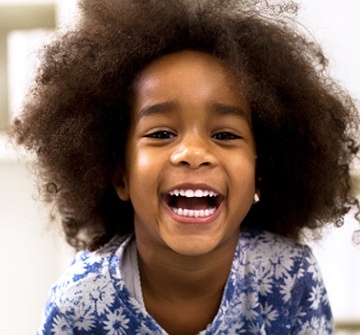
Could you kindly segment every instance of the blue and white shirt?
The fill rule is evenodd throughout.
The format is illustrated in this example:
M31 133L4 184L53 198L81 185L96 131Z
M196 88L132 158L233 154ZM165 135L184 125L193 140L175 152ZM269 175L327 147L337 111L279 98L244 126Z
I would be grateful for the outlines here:
M284 335L288 334L305 335L325 335L334 334L332 316L327 295L317 263L311 251L307 246L268 232L254 231L240 233L238 243L220 307L213 321L200 335L230 335L235 334ZM116 237L104 247L94 252L83 251L78 253L72 265L53 287L45 311L44 322L37 335L104 335L134 334L145 335L167 334L127 288L121 268L124 252L130 243L131 238Z

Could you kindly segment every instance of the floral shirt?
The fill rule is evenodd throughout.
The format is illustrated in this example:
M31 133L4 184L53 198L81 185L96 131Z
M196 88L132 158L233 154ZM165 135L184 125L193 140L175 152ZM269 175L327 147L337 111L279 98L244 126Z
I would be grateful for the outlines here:
M213 321L201 334L207 335L256 334L272 334L323 335L334 334L332 316L327 295L318 266L311 251L308 247L280 236L267 232L252 231L241 233L219 310ZM130 238L116 237L104 247L95 252L84 251L79 253L69 269L53 287L45 310L44 321L38 335L60 334L65 335L106 335L137 334L146 335L167 334L128 291L121 273L121 260Z

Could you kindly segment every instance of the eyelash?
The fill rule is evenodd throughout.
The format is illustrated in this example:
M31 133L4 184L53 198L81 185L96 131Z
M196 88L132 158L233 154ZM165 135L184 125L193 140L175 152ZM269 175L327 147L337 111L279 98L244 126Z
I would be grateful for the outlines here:
M156 132L146 135L145 137L156 139L170 139L175 137L176 135L173 133L169 131L156 131Z
M146 137L156 139L171 139L177 136L173 133L169 131L158 131L153 133L152 133L145 136ZM214 139L222 141L225 140L233 140L241 138L241 137L230 132L220 132L213 135L212 136Z
M230 132L221 132L213 135L212 137L218 140L233 140L241 138L241 137Z

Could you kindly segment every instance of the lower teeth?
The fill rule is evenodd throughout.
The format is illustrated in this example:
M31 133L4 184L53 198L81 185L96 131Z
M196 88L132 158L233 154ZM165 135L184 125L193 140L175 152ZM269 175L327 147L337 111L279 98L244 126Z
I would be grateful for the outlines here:
M204 210L193 210L177 208L172 208L172 211L177 214L182 216L189 217L206 217L211 215L215 213L216 209L217 208L212 208Z

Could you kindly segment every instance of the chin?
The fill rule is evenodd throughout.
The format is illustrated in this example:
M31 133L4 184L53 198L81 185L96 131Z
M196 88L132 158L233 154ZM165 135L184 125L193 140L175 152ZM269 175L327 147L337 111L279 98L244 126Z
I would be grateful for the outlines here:
M196 238L186 237L185 240L178 240L172 243L171 242L167 243L165 242L170 249L176 253L183 256L189 256L193 257L202 256L206 255L216 250L220 243L216 241L205 241L202 239Z

